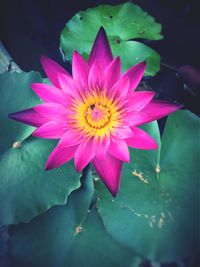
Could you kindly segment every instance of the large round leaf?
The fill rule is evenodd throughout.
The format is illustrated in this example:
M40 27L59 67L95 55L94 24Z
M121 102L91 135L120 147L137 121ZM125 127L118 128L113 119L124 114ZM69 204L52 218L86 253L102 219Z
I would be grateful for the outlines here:
M0 146L0 224L14 224L23 221L27 221L54 205L66 203L66 200L69 193L80 185L79 179L80 175L75 172L72 161L61 168L46 172L44 169L45 163L51 150L55 147L56 141L45 140L29 137L34 128L12 120L8 118L8 114L10 113L28 108L41 102L34 94L30 88L30 84L34 82L42 82L42 77L37 73L31 72L29 73L5 73L0 75L0 93L1 97L0 116L1 125L0 138L1 139ZM16 141L21 142L21 147L13 146Z
M12 267L18 266L25 267L81 267L103 267L117 266L116 267L130 266L134 259L134 263L138 262L138 258L133 256L129 249L127 249L117 243L107 234L100 218L96 210L88 211L93 196L92 177L90 171L82 178L83 182L81 188L70 195L67 205L54 207L45 213L35 218L27 224L23 224L12 227L9 245L9 258L11 259ZM132 267L137 266L133 264Z
M146 75L154 75L159 69L160 56L151 48L139 42L131 41L129 40L136 38L143 38L151 40L158 40L162 38L161 31L161 25L155 22L155 19L149 15L138 6L131 3L116 5L117 6L104 5L82 11L78 13L67 23L65 28L61 34L61 47L65 54L67 59L71 60L73 51L77 50L87 58L90 51L96 35L100 27L103 26L107 33L114 56L120 55L122 62L123 70L126 70L142 60L147 60L147 68Z
M198 144L199 120L195 115L187 111L179 111L172 115L168 118L161 144L161 149L157 151L153 151L131 150L131 163L124 165L120 191L118 196L114 200L99 180L96 184L99 198L98 204L99 210L107 230L115 239L128 246L145 257L150 260L161 262L172 262L178 259L183 259L194 260L197 252L198 236L198 196L199 192L198 177L199 172L198 161L199 142ZM155 123L145 127L158 141L159 131Z

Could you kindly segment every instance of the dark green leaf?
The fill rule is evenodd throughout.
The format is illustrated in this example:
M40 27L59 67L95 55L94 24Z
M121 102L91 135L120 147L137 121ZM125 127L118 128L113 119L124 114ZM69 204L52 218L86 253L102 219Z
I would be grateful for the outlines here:
M195 115L187 111L180 111L175 113L168 118L161 144L161 150L153 151L131 150L131 163L124 165L121 186L119 194L114 200L102 184L98 180L97 185L99 199L98 204L99 210L107 230L115 239L128 246L148 259L159 262L171 262L181 259L194 259L197 252L198 238L198 213L199 191L198 178L199 170L198 161L199 145L198 141L199 125L199 120ZM159 138L159 132L155 123L145 127L153 136L157 135L157 141Z
M34 82L42 82L42 77L37 73L31 72L29 73L12 74L8 73L1 74L0 79L1 86L0 91L1 96L0 119L1 122L0 141L0 224L15 224L22 221L27 221L40 213L45 211L54 205L66 203L68 194L73 190L79 187L80 183L79 180L80 174L76 174L72 161L61 168L46 172L44 169L46 161L50 152L56 145L56 141L45 140L29 137L34 128L12 120L8 118L8 114L14 112L28 108L41 102L34 94L30 88L30 84ZM21 147L17 148L13 148L13 143L17 141L21 142Z
M81 188L70 195L67 205L54 207L45 213L35 218L27 224L23 224L12 227L11 236L9 244L9 256L12 263L12 267L20 266L21 267L81 267L109 267L113 266L120 267L129 266L134 267L141 260L137 257L134 257L130 250L119 245L107 234L103 225L100 217L95 209L88 211L93 194L92 179L91 173L87 171L86 176L82 178L83 182Z

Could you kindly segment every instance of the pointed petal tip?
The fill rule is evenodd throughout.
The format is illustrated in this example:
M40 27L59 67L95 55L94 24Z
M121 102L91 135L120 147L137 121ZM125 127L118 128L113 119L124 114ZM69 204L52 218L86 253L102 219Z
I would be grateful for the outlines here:
M19 112L14 112L16 113L12 113L8 114L8 118L16 121L23 122L20 118L19 114L17 113Z
M75 161L74 163L74 167L76 172L79 173L82 169L79 165L75 164Z
M98 33L106 34L106 32L103 26L100 26Z
M133 148L136 149L149 150L153 150L158 148L158 145L156 141L145 131L141 129L136 127L132 127L133 135L133 137L125 140L128 146Z
M20 118L20 114L24 111L18 111L20 112L16 112L8 114L8 118L11 119L19 121L21 121Z
M8 118L13 119L14 119L13 114L16 114L14 113L10 113L9 115L8 113Z
M83 167L83 166L77 164L75 160L74 161L74 167L76 172L79 173L82 171L83 171L83 170L86 166ZM90 163L90 162L89 161L89 163Z
M103 155L105 154L98 155L98 159L96 156L92 161L92 163L100 178L104 183L107 188L114 198L115 197L116 197L120 187L120 180L122 168L122 161L118 160L108 153L107 154Z
M156 143L152 146L151 150L155 150L159 148L158 144L155 142Z
M134 91L137 87L143 76L145 72L146 66L146 61L143 61L134 65L124 73L124 76L128 76L130 80L130 86L129 90L132 91Z
M102 26L101 26L98 31L96 37L97 40L99 37L104 39L105 40L109 39L108 38L105 28Z
M40 55L39 58L42 65L43 65L44 62L50 59L50 58L44 55Z
M57 167L54 163L53 165L53 162L51 158L51 155L50 155L45 164L45 171L49 171Z
M50 169L48 165L48 159L47 162L45 164L45 171L51 170Z
M37 90L39 83L34 83L30 84L31 89L33 90L36 95L37 95Z
M76 50L73 51L73 56L79 55L78 51Z
M54 166L50 166L52 165L48 163L48 159L45 165L45 171L49 171L55 168Z
M40 55L40 61L43 68L47 76L53 85L54 85L59 88L60 88L60 85L57 77L57 73L61 72L66 74L66 75L70 76L70 74L60 65L57 62L50 58L46 56L42 55L41 57Z
M109 190L113 198L117 198L116 197L119 191L119 189L115 191Z
M147 64L147 62L146 61L142 61L140 64L144 66L148 65Z
M173 104L177 106L177 110L178 110L184 107L184 105L183 104L175 103Z
M43 82L40 83L40 82L37 83L36 81L35 83L31 83L30 86L33 90L36 89L38 86L41 86L41 85L47 85L44 83ZM48 85L48 84L47 84Z
M143 61L135 65L137 65L142 69L140 70L144 70L142 71L145 72L147 66L147 62L145 61ZM142 74L144 75L144 73Z
M91 66L96 58L100 60L103 67L104 68L112 61L113 57L107 34L103 27L100 27L93 44L90 54L88 62L89 66Z
M57 166L56 163L55 165L53 160L52 160L51 153L47 160L45 164L45 171L49 171L58 167L60 166Z
M169 110L165 116L169 116L170 114L175 112L181 109L182 107L183 109L183 105L178 103L169 103L169 105L171 105L170 109Z
M49 170L60 167L61 166L66 163L74 157L75 150L77 149L77 146L70 147L64 148L60 147L57 145L52 151L47 160L45 166L45 170Z
M56 65L58 66L60 65L51 58L45 55L41 55L39 56L40 62L43 68L47 75L47 77L49 73L46 72L48 72L48 68L52 66L52 65Z
M72 60L73 62L73 58L74 56L83 58L84 59L83 55L79 52L77 50L73 50L72 56Z
M29 108L29 109L24 110L13 113L8 114L8 118L13 119L13 120L21 122L35 127L39 127L41 125L46 122L46 119L35 111L34 112L33 108Z
M33 90L34 90L34 89L37 85L39 83L31 83L30 85Z

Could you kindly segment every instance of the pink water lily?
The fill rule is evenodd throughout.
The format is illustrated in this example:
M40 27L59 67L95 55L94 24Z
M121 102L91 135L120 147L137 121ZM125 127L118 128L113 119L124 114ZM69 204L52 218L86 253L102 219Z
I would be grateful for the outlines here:
M48 158L46 165L46 169L56 168L74 158L75 168L77 172L81 171L91 161L97 172L114 197L117 193L119 188L122 165L123 162L129 162L130 158L128 146L139 149L156 149L158 144L144 131L137 126L159 119L180 108L181 106L159 101L153 99L155 93L148 91L135 91L144 73L146 65L144 61L132 67L124 73L121 72L121 63L119 57L113 58L110 46L104 29L100 28L91 51L88 62L87 63L78 52L74 51L72 62L72 75L52 60L46 57L41 57L41 62L46 73L52 85L39 83L32 84L32 90L45 102L30 109L11 114L11 118L33 126L37 127L33 134L39 138L60 139L57 145Z

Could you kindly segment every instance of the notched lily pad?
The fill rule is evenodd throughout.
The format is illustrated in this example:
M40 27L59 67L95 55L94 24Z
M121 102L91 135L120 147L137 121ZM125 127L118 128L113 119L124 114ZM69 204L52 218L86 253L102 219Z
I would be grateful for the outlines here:
M198 159L199 147L198 142L199 120L195 115L188 111L180 111L169 116L167 122L160 146L159 150L149 151L135 150L131 150L131 163L124 165L120 191L118 196L114 200L109 194L102 184L100 180L96 182L96 188L99 196L98 207L108 232L116 239L150 260L158 262L173 262L183 259L195 262L198 250L198 216L199 190L198 173L199 175ZM146 125L146 130L159 141L159 130L155 123ZM199 264L195 264L190 266L196 266Z
M80 174L76 173L72 161L64 166L55 170L46 172L44 166L49 154L56 144L56 141L38 139L30 136L34 128L12 120L8 118L8 114L14 112L28 108L40 103L40 101L30 88L30 84L34 82L42 82L43 80L39 73L33 72L28 73L5 73L0 75L0 92L1 96L0 117L1 124L0 139L0 224L15 224L23 221L27 221L48 209L54 205L66 203L68 194L73 190L79 187L80 183L79 180Z
M144 11L138 6L131 3L116 5L117 6L104 5L88 9L85 11L81 11L74 16L71 20L67 22L65 27L61 35L61 48L64 52L68 60L71 60L73 51L76 50L87 58L91 49L95 37L100 27L103 26L106 30L114 56L120 55L122 62L122 66L124 71L131 67L133 65L144 60L147 61L147 68L146 75L153 76L159 70L160 56L154 50L140 42L137 42L132 39L139 38L153 40L158 40L162 39L161 30L161 25L155 22L155 19Z
M125 266L129 267L138 267L141 259L133 254L130 250L114 241L107 233L100 217L96 209L93 209L88 212L93 195L93 179L89 170L82 178L82 185L79 190L72 192L66 205L53 207L45 213L40 215L27 224L22 224L12 227L10 233L10 238L8 246L9 258L13 266L30 267L78 267L83 266L91 267L95 266L100 267L108 267L112 266L121 267Z

